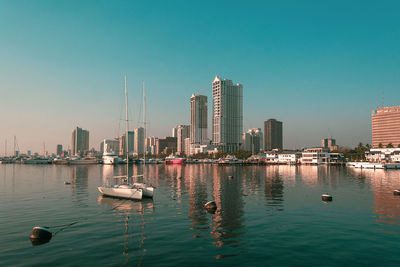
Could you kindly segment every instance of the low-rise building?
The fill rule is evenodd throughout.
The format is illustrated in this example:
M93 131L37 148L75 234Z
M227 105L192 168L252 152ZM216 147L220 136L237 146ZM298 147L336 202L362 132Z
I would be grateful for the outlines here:
M367 161L371 162L384 163L400 163L400 148L373 148L369 150L371 151L366 151L365 154Z

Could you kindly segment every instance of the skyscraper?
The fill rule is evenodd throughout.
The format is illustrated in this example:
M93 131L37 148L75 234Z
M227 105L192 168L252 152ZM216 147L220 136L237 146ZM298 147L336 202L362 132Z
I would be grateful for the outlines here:
M134 129L134 153L137 155L143 155L144 153L144 146L145 142L144 129L143 127L139 127Z
M264 122L264 149L268 151L274 149L283 149L283 144L282 125L283 123L274 119L270 119Z
M179 125L177 129L177 153L180 154L185 153L185 142L184 140L189 137L190 127L189 125Z
M72 135L72 143L71 141L72 149L72 154L75 155L81 155L86 154L89 150L89 131L85 130L81 129L83 128L76 127L73 132Z
M172 137L177 137L177 133L178 125L176 125L176 126L172 128Z
M63 151L62 146L63 145L59 144L57 146L57 150L56 154L57 156L61 156Z
M243 119L242 96L243 86L239 84L234 85L231 80L222 79L216 75L212 83L213 93L213 114L212 137L213 144L225 152L235 152L239 150L242 142Z
M199 95L192 94L190 99L191 107L191 115L190 136L190 140L191 144L205 144L207 141L207 96L197 94Z
M386 107L378 108L373 110L371 115L372 119L372 145L375 149L381 145L385 147L391 143L395 147L400 146L400 105L395 107Z
M260 152L260 149L264 148L263 147L263 134L260 128L251 128L245 133L243 133L243 150L253 152L251 153L256 154Z
M119 137L119 155L122 156L126 156L126 133L125 133ZM132 131L128 131L128 154L130 154L134 152L134 132Z

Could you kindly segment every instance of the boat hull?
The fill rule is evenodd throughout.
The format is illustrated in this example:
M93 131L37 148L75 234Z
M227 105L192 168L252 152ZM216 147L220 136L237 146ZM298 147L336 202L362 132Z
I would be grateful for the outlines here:
M165 164L183 164L185 161L185 159L181 158L177 159L167 159L165 160Z
M102 186L104 187L98 187L99 192L104 195L119 198L132 199L137 200L141 200L143 195L143 191L141 189L137 188L119 186L117 187L108 187Z
M146 185L147 184L141 183L134 183L133 186L142 190L142 194L144 198L145 197L153 198L154 192L154 187Z

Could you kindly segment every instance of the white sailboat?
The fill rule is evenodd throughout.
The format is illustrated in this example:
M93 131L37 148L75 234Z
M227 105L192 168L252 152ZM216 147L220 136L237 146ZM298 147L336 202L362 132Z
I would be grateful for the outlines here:
M141 200L143 195L143 190L139 187L134 185L128 184L129 157L129 153L128 146L129 148L128 127L128 105L127 88L126 75L125 78L125 89L126 123L126 162L127 160L126 167L126 176L118 176L113 178L121 179L125 183L114 185L107 185L99 186L98 189L100 193L106 196L124 198L137 200Z
M144 81L142 85L143 87L143 107L144 111L143 114L144 130L144 134L145 142L143 143L144 147L144 152L143 171L143 180L145 177L146 157L146 110L146 103L145 90ZM143 196L152 198L154 195L154 187L145 183L139 183L137 182L133 184L135 187L141 189L143 192Z

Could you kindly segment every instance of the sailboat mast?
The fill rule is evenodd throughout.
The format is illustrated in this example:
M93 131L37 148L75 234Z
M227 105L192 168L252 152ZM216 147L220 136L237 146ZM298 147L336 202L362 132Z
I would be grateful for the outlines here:
M146 104L145 89L145 85L144 81L142 81L143 93L143 104L144 110L143 114L144 132L144 165L145 168L146 160L146 152L147 148L146 143L147 139L146 130ZM144 170L143 171L144 173Z
M125 135L126 135L125 143L126 143L125 149L126 153L126 161L127 159L126 168L126 175L128 179L129 161L129 147L128 149L129 144L128 131L129 127L128 120L128 102L127 87L127 83L126 74L124 78L125 86L125 113L126 131Z

